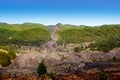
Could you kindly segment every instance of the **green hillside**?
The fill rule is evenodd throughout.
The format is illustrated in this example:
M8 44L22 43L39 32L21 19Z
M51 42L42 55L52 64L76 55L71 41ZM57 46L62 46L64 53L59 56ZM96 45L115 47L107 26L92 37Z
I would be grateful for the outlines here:
M95 49L101 51L107 51L113 49L115 47L120 47L120 25L101 25L103 26L89 27L83 27L67 29L62 31L59 31L58 33L60 36L58 42L59 44L66 43L66 44L71 43L78 43L80 44L86 42L91 42L90 46L88 46L92 49Z
M19 24L9 24L3 23L1 24L0 25L0 45L9 45L13 44L18 45L39 45L43 44L47 42L51 39L50 34L48 30L44 25L38 24L29 23Z

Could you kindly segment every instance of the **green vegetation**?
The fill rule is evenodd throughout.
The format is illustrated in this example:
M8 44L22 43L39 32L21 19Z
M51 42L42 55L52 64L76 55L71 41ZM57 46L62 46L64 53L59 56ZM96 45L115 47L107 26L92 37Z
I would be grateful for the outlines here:
M81 47L75 47L74 50L74 52L80 52L85 49Z
M15 59L16 55L14 50L12 50L8 51L8 55L7 53L8 57L12 60L13 59Z
M41 79L42 80L54 80L56 78L57 74L54 72L47 73L47 71L45 63L42 61L41 60L41 64L40 62L37 69L37 72L39 76Z
M15 34L11 40L11 43L21 45L34 45L38 46L49 41L50 39L50 35L48 31L44 29L40 28L35 28L31 29L22 31L16 33L16 36Z
M0 65L3 66L9 66L7 65L11 64L11 60L15 58L16 56L15 51L9 47L2 47L4 46L0 47Z
M0 23L0 28L2 28L10 30L19 31L31 29L33 28L37 28L41 27L47 29L44 25L35 23L30 23L16 24L10 24L4 23Z
M86 42L90 42L90 45L87 47L90 48L92 50L102 51L107 52L112 49L116 47L120 47L120 33L119 35L120 29L120 25L103 25L101 26L97 26L93 27L85 26L74 28L66 29L65 27L65 30L59 31L58 30L59 37L60 35L58 42L58 44L63 44L63 43L67 44L72 43L77 44L81 44Z
M79 26L67 24L64 25L60 23L56 24L56 25L59 29L58 33L59 32L60 32L64 31L68 29L77 28L84 28L86 26L82 25Z
M99 73L100 77L99 80L107 80L107 76L108 77L106 73L103 68L104 67L100 67L100 71Z
M57 75L58 74L54 72L50 72L49 75L53 80L55 80L55 79Z
M65 45L70 43L79 44L83 44L87 42L87 43L91 43L87 46L84 46L84 49L87 48L91 48L89 49L94 50L100 51L107 52L112 49L116 47L120 47L120 33L119 35L120 29L120 25L105 25L92 27L88 26L81 25L81 26L70 25L68 24L64 25L60 23L59 22L56 26L60 29L59 30L57 33L59 34L59 37L58 44L63 44ZM5 45L3 46L10 45L14 45L23 46L21 45L30 46L39 46L51 40L49 29L52 26L47 26L45 27L44 25L40 24L27 23L21 24L14 24L0 23L0 45ZM82 49L80 45L79 47L78 45L79 49L78 51L76 47L74 50L76 52L80 52L83 48Z
M46 65L42 62L40 63L39 64L39 65L37 69L37 72L39 76L41 76L45 74L47 74L47 72Z
M40 45L45 43L49 41L51 39L50 34L47 28L44 26L40 24L27 23L21 24L11 24L1 23L0 26L0 45L12 45L10 44L19 45L31 45L40 46Z
M0 65L3 66L8 66L11 62L9 57L6 53L0 52Z
M97 62L97 60L98 59L94 58L92 60L93 64L95 62Z
M115 62L120 62L120 58L118 58L114 56L112 58L108 59L108 61Z

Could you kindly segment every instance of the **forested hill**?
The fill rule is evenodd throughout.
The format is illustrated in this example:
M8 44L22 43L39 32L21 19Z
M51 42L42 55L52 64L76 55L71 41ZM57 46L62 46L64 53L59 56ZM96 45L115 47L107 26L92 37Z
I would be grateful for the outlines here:
M81 26L74 27L70 27L63 25L65 26L60 26L60 31L59 29L58 33L60 36L58 42L60 44L64 43L67 44L72 43L79 44L87 42L91 43L90 44L88 47L94 50L105 51L106 51L110 50L116 47L120 47L120 25L105 25L92 27L88 26L84 26L80 27Z
M64 24L59 23L55 25L51 25L45 26L41 24L32 23L14 24L0 23L0 45L9 45L13 44L18 45L27 45L31 46L33 45L38 46L42 44L44 44L51 40L51 38L50 31L51 27L57 27L58 29L57 33L59 38L58 39L57 43L60 44L67 44L71 43L76 44L81 44L86 42L91 43L87 47L91 49L91 50L108 51L116 47L120 47L120 25L110 25L94 26L95 27L80 25L82 26L71 25L67 24L63 25Z
M33 28L39 28L39 27L47 29L47 27L42 24L34 23L30 23L16 24L12 24L4 23L0 23L0 28L2 28L12 30L19 31Z
M30 23L18 24L14 24L0 23L0 45L9 45L13 44L18 45L39 45L43 44L47 42L51 39L50 34L48 30L48 28L41 24Z

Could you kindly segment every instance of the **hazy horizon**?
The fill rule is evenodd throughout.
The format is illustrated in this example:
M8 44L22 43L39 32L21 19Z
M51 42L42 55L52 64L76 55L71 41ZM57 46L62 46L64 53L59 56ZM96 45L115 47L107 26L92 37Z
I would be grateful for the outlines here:
M88 25L82 24L84 25L80 24L66 24L58 22L63 25L68 25L81 26L89 26L93 27L96 26L109 25L120 25L120 24L105 24L93 25ZM13 24L19 24L30 23L37 24L41 24L46 26L57 25L59 23L51 24L46 24L35 22L29 22L17 23L10 23L4 22L0 22L0 23Z
M107 24L119 24L120 20L120 1L118 0L98 0L100 1L94 0L19 0L21 1L13 0L5 0L0 2L0 22L5 22L10 24L17 23L31 22L34 23L41 23L45 25L53 25L59 23L65 24L80 25L84 25L93 26Z

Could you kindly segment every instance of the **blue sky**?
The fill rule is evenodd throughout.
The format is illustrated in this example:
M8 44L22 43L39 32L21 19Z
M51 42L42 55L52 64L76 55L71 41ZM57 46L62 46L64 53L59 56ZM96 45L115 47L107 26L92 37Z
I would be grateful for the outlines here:
M120 0L0 0L0 22L15 23L22 23L26 22L41 23L46 25L50 25L60 23L58 22L65 24L84 25L94 25L111 24L120 24Z

